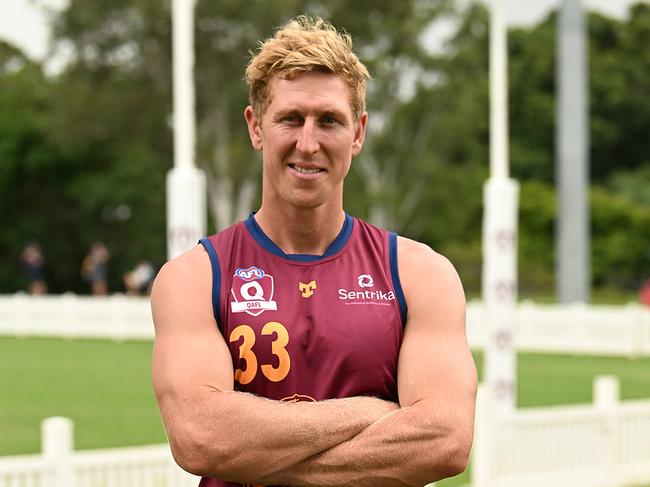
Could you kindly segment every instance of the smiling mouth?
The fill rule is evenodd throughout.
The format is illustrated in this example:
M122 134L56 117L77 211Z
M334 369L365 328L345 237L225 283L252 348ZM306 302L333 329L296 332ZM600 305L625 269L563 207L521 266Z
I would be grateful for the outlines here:
M304 167L294 164L289 164L289 167L296 171L297 172L304 174L316 174L320 172L324 172L324 169L318 168L308 168Z

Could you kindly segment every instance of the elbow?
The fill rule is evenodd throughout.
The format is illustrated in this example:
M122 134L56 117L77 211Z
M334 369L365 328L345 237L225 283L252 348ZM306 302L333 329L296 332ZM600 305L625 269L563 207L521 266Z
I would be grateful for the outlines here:
M436 453L422 458L423 462L416 468L411 470L411 473L416 474L406 483L414 487L420 487L424 485L461 474L467 469L471 450L472 436L470 435L450 433L443 438L438 437L431 446L430 451L435 451Z
M231 457L225 447L213 444L219 442L209 442L207 436L197 431L186 431L173 435L169 435L169 442L174 459L179 466L184 470L196 476L217 478L227 480L230 476Z
M196 476L215 478L225 481L240 482L245 479L250 479L263 476L252 469L251 459L241 453L242 449L228 441L215 441L215 435L208 435L199 431L187 432L183 435L177 435L173 440L171 434L169 441L174 459L182 469Z
M438 460L435 470L437 472L438 480L455 476L464 472L468 466L470 456L472 441L472 435L471 434L459 434L448 437L447 445Z
M179 432L173 435L169 433L169 442L174 460L184 470L192 474L199 476L203 476L208 475L209 465L208 456L206 450L206 446L199 435L188 431L183 432Z

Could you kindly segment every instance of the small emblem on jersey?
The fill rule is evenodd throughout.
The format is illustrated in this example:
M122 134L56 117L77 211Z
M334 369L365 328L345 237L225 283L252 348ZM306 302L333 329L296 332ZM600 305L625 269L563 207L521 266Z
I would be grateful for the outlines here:
M277 302L273 301L274 287L274 281L272 276L268 274L263 270L253 266L246 269L241 268L237 268L233 276L233 281L231 291L234 300L231 304L231 309L233 313L245 312L253 316L258 316L263 312L269 310L277 310Z
M307 298L311 297L314 293L314 289L318 288L317 287L316 282L317 281L313 280L306 284L302 282L299 282L299 290L301 293L302 297Z
M364 288L374 287L374 282L372 276L368 274L363 274L358 276L358 283L359 287Z
M291 403L300 402L316 402L316 400L312 397L311 396L298 394L296 393L291 396L287 397L281 399L282 402L287 402Z

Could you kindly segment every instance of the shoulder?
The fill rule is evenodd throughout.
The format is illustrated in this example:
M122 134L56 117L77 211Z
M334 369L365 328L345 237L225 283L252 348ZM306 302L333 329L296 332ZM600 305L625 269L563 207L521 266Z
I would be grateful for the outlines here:
M211 285L211 269L208 255L202 244L197 246L164 264L158 273L154 281L151 294L152 307L156 307L161 301L165 301L172 297L180 297L209 292Z
M459 275L451 262L444 256L436 252L427 245L417 241L402 237L398 237L397 242L398 266L400 279L410 312L414 305L423 304L431 305L444 303L464 306L465 300L464 293Z
M435 270L437 275L441 274L450 277L458 275L451 261L443 255L435 251L425 244L405 237L397 236L397 244L398 256L400 264L400 271L403 269L408 272L412 272L424 267L427 270Z

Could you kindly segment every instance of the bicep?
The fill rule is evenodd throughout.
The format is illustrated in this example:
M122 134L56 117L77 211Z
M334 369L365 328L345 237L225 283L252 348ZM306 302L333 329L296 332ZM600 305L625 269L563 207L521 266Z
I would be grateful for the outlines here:
M192 396L211 390L233 390L233 369L229 350L217 326L212 312L211 297L211 274L207 256L202 249L196 248L175 262L166 264L157 278L152 291L152 310L156 332L155 336L152 367L154 388L163 417L172 414L182 414L186 402L194 400Z
M447 409L454 410L472 420L477 381L475 365L466 339L465 322L465 299L460 280L452 265L443 257L413 242L409 242L412 254L400 253L400 274L408 306L408 315L398 365L398 388L401 407L412 405L420 401L430 400L440 412Z

